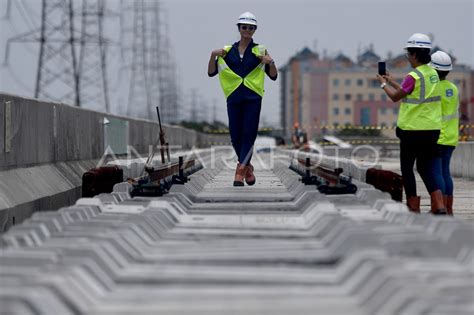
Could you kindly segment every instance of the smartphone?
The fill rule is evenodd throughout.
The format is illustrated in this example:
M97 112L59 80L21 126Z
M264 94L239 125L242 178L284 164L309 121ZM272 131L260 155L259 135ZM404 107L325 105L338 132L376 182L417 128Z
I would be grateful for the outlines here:
M386 75L386 63L384 62L378 62L378 74L381 75Z

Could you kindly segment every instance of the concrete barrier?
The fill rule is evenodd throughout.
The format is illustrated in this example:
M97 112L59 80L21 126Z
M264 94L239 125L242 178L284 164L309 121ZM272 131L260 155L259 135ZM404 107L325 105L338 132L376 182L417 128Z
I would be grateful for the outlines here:
M137 152L141 154L149 154L149 145L155 143L159 130L158 122L139 119L133 119L75 107L63 104L47 102L4 94L0 94L0 170L65 161L100 159L108 146L125 148L130 145ZM230 143L229 135L200 134L195 131L176 126L164 125L167 140L170 144L179 146L183 149L188 149L194 146L203 147L213 143ZM115 134L107 137L108 131ZM126 153L119 150L118 154Z
M474 142L465 142L463 143L459 143L453 154L451 161L450 168L451 173L453 176L474 179Z
M48 102L0 93L0 231L7 229L14 221L18 223L29 216L35 211L44 210L52 210L73 204L80 195L83 173L97 164L105 154L122 155L128 153L147 157L151 145L157 142L159 131L158 122L139 119L133 119L80 108L58 103ZM208 135L180 127L164 124L167 142L172 145L184 150L194 147L205 147L213 143L230 144L229 135Z

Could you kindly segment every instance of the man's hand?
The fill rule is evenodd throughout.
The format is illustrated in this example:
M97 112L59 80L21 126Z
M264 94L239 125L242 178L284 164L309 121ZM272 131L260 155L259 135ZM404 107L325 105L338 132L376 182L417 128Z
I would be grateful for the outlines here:
M387 83L387 79L385 77L387 76L383 75L385 76L382 76L378 74L376 76L377 80L381 83L379 84Z
M387 70L386 75L383 76L389 84L393 86L394 82L396 83L396 82L393 78L391 74L390 74Z
M211 56L215 58L216 57L225 57L226 53L227 52L223 49L217 49L212 51Z
M270 64L273 60L272 58L268 53L267 55L259 57L262 63L266 64Z

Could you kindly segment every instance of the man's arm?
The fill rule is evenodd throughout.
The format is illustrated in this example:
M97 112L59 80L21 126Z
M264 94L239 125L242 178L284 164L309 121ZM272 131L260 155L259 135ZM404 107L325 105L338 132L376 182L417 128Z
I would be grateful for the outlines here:
M217 57L223 57L227 54L226 53L224 49L216 49L218 50L213 50L211 53L210 59L208 65L208 76L211 77L215 76L218 72L217 61Z
M390 75L385 75L383 76L377 75L377 78L381 84L382 88L384 91L389 97L393 102L397 102L406 97L410 92L404 90L395 80L394 81Z
M271 56L266 51L266 55L261 57L261 61L265 64L265 71L270 78L270 79L274 81L277 79L278 75L278 71L276 67L275 63Z
M217 59L214 57L212 55L209 61L208 68L208 75L209 77L213 77L218 74L217 65Z
M268 75L270 79L274 81L277 79L278 75L278 71L274 62L273 63L266 65L265 66L265 71L267 75Z

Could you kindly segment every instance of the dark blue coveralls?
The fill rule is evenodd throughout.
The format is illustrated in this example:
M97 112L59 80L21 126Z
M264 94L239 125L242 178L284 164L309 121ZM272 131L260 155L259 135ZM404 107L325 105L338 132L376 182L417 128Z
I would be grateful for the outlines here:
M247 87L242 83L227 99L227 108L231 141L238 158L239 163L249 165L252 156L253 146L257 135L262 101L262 97ZM238 47L240 42L234 43L232 47L226 55L224 59L229 68L241 77L244 78L260 64L261 60L252 53L252 48L257 45L252 41L247 47L242 59L240 57ZM275 81L277 76L271 77L269 71L269 65L265 65L265 71L267 75L271 80ZM212 77L218 74L217 65L216 60L216 71L208 75Z

